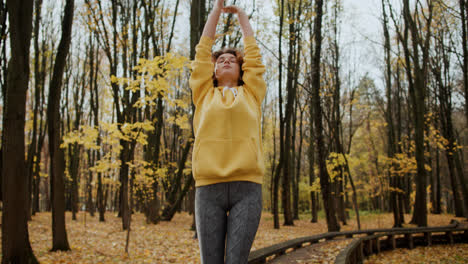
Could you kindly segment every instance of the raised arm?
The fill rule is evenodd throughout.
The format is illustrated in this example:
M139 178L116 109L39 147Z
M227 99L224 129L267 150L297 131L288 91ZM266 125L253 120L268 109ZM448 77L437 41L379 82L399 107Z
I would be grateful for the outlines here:
M263 74L265 71L265 67L261 61L260 49L258 48L249 19L244 10L236 6L227 6L222 9L223 12L237 14L239 22L244 39L244 54L245 52L244 62L242 68L244 72L243 79L245 85L244 86L255 98L260 106L264 98L266 91L266 84L263 78Z
M216 28L221 13L224 7L224 0L217 0L213 8L213 9L209 15L203 31L202 36L208 37L213 39L215 38Z
M195 60L192 63L192 73L189 81L189 85L192 90L192 99L194 104L197 108L207 93L213 86L212 78L214 66L213 66L211 49L214 41L216 29L220 14L224 5L224 0L217 0L211 13L209 14L208 19L204 27L200 41L196 48Z
M236 6L227 6L223 8L222 7L222 11L226 13L230 13L237 14L238 19L244 38L248 37L253 36L253 31L249 21L249 19L247 15L244 10Z

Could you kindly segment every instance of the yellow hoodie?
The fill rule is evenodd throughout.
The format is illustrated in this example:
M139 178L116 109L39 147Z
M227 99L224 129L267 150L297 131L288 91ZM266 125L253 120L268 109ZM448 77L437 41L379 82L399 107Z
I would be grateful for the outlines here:
M193 122L195 141L192 156L192 172L197 186L209 185L222 182L239 181L249 181L262 184L265 169L264 164L261 134L261 105L266 92L266 84L262 76L266 69L261 62L260 52L254 37L244 38L244 62L242 66L244 85L236 87L237 93L224 87L214 87L212 79L214 67L211 50L214 40L208 37L202 37L196 48L196 55L192 67L192 72L189 83L192 90L192 98L196 108Z

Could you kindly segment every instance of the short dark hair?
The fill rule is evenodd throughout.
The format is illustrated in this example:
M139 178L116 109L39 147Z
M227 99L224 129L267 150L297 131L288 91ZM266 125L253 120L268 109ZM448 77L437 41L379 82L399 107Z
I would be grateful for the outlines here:
M222 55L228 53L233 55L236 57L238 65L239 65L240 73L239 75L238 86L240 86L244 84L243 79L242 81L243 73L242 67L243 61L243 54L240 50L233 48L223 48L223 49L216 51L212 53L212 57L213 63L216 63L216 60ZM213 76L212 76L214 88L218 86L218 82L216 79L215 73L213 71Z

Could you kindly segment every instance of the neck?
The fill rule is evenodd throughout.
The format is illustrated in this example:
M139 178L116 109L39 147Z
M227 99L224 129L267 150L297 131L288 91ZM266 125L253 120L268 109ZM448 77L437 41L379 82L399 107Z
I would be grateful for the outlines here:
M237 81L233 80L218 80L218 86L230 87L234 87L237 86Z

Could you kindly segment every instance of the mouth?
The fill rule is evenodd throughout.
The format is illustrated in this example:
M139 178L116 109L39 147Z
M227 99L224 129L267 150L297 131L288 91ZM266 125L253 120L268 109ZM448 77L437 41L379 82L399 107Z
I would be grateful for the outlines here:
M224 68L231 68L231 66L227 65L225 66L222 67Z

